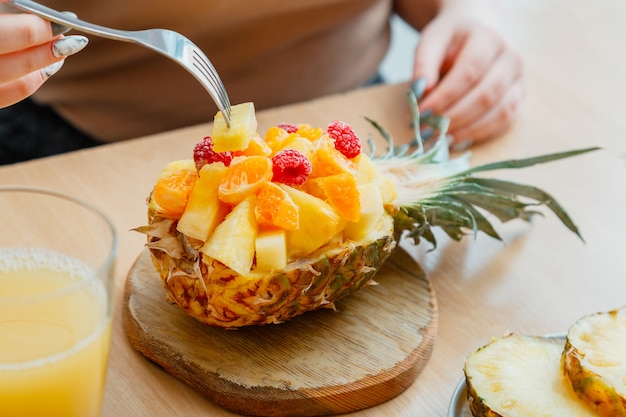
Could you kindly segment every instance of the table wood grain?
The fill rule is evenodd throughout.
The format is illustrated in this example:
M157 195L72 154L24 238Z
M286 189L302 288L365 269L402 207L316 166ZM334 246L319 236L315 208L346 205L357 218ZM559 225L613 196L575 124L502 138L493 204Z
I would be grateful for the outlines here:
M437 295L439 321L433 356L415 383L402 394L379 406L350 414L355 417L396 416L445 416L455 386L462 376L463 357L489 340L508 331L530 334L560 333L581 316L626 305L626 208L626 34L626 3L615 0L586 1L582 0L529 0L497 3L502 9L510 38L523 52L527 82L527 97L516 125L500 139L473 149L473 162L478 163L597 145L604 149L584 156L518 171L501 171L493 175L539 186L552 194L566 208L580 228L584 242L566 230L550 212L529 224L518 222L498 226L504 243L482 236L456 243L441 236L439 248L430 253L427 246L409 249L428 274ZM124 142L0 168L0 184L30 184L76 195L98 206L111 217L121 237L116 276L116 305L113 341L103 416L233 416L150 362L131 347L121 324L121 306L126 275L143 247L144 237L129 230L145 223L145 199L162 165L175 158L189 158L193 144L210 130L208 124ZM405 85L382 86L258 113L260 131L278 122L307 122L319 126L338 118L354 125L362 137L373 131L363 119L366 115L386 125L395 135L409 135L408 114L404 98Z

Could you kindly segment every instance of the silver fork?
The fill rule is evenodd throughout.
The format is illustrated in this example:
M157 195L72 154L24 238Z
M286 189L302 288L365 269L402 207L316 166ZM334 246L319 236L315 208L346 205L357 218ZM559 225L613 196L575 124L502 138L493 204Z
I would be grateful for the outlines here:
M226 123L230 127L230 102L224 86L215 68L203 52L191 41L179 33L165 29L153 29L134 31L121 30L109 28L83 21L30 0L8 0L7 3L19 9L36 15L45 19L74 29L81 32L101 37L138 44L163 55L182 66L194 76L209 93L219 109L223 113Z

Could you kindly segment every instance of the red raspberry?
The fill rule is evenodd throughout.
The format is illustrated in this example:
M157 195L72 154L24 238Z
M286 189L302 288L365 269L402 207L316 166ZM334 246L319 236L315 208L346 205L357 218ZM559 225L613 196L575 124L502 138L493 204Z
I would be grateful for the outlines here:
M292 149L284 149L276 154L272 159L273 167L273 176L272 181L281 183L292 186L300 186L306 181L312 170L312 164L303 154L296 150Z
M280 123L276 126L284 130L288 133L295 133L298 129L299 128L295 125L287 123Z
M357 135L349 125L341 121L335 120L328 125L327 130L330 137L334 140L335 148L348 158L351 159L359 155L361 151L361 142Z
M199 170L206 164L217 162L223 162L227 166L229 166L233 158L232 152L222 152L218 153L213 151L213 143L210 136L206 136L194 146L193 153L194 161L198 170Z

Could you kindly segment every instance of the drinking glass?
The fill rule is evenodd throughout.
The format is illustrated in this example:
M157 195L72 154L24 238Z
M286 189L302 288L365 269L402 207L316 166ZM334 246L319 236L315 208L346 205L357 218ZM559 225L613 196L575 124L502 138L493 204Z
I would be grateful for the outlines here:
M0 416L95 417L100 416L110 345L113 304L113 272L117 246L117 237L112 223L97 209L81 200L52 191L23 187L0 186Z

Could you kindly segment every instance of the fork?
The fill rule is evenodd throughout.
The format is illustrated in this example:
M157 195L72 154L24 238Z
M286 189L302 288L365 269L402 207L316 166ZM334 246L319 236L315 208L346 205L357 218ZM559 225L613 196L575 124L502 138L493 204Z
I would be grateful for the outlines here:
M194 76L208 92L217 106L224 116L227 126L230 126L231 112L231 105L224 86L216 70L206 55L191 41L179 33L165 29L153 29L132 31L113 29L86 22L42 5L31 0L8 0L7 3L23 11L29 12L45 19L88 34L120 41L135 43L161 54L179 64Z

